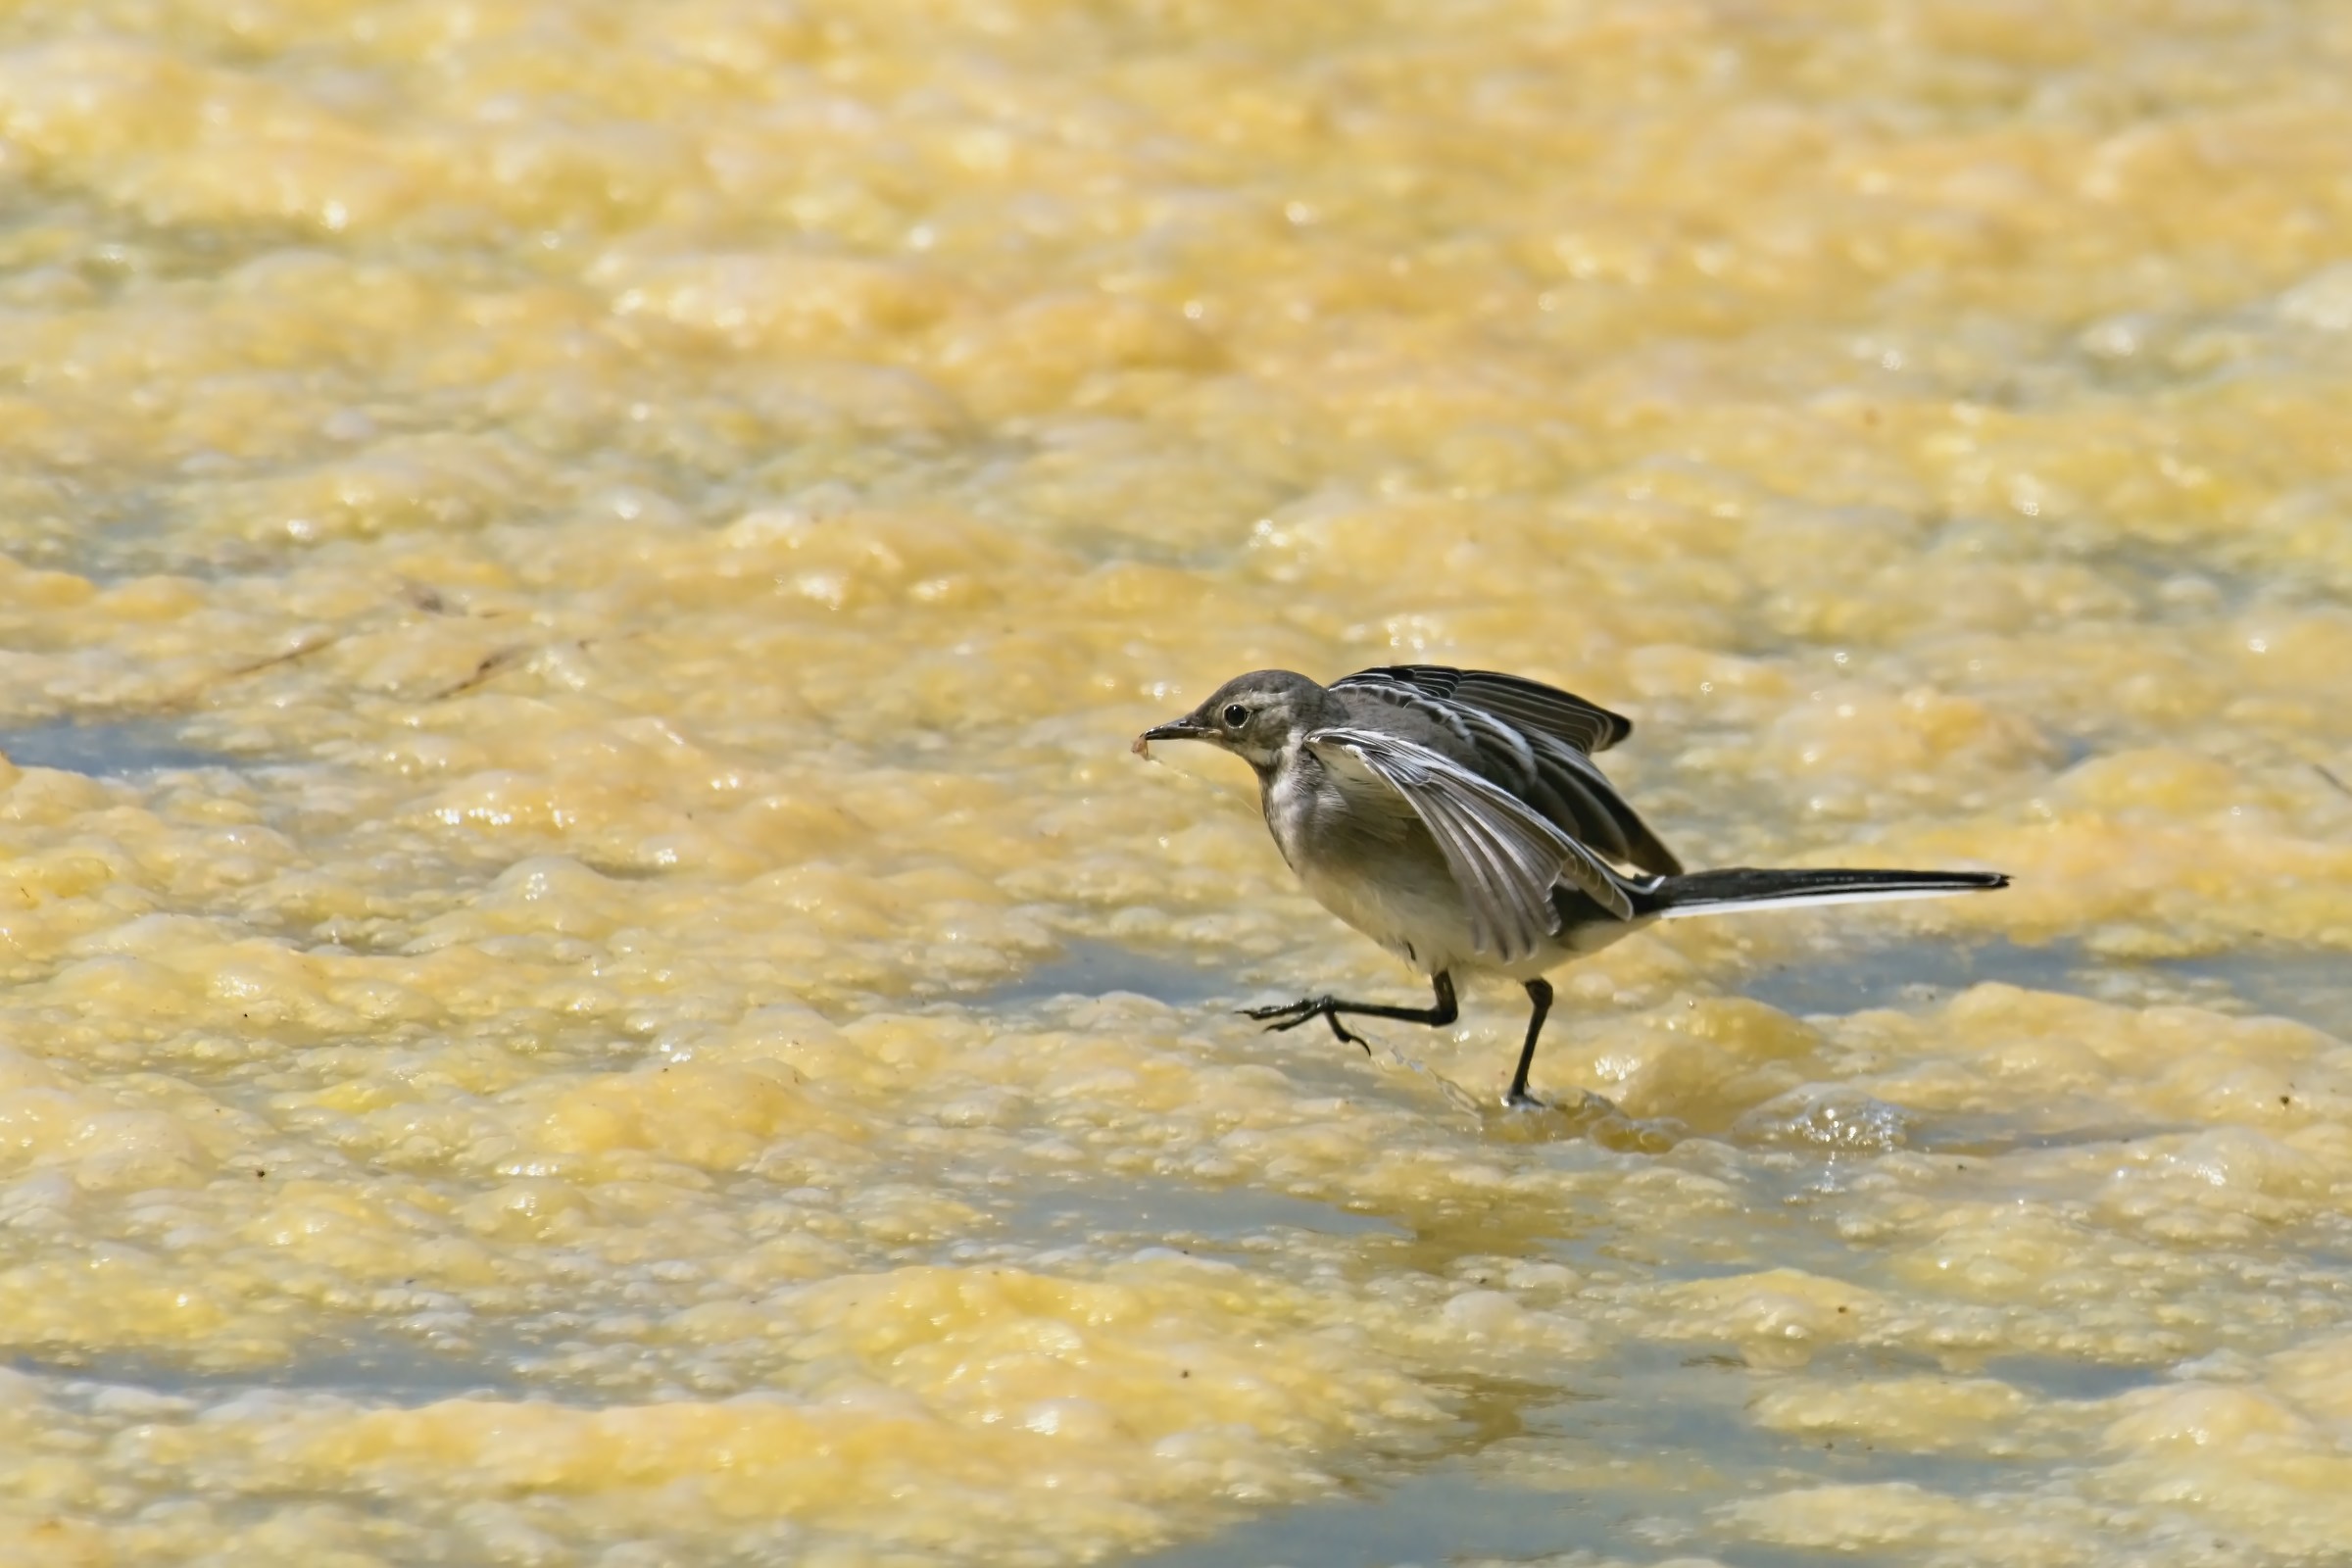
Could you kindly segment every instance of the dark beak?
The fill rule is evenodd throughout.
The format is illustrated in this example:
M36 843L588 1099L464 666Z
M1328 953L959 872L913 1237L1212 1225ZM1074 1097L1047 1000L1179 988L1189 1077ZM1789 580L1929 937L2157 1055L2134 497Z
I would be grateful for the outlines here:
M1138 756L1149 757L1149 745L1156 740L1202 739L1209 732L1197 720L1188 715L1159 725L1147 730L1137 737L1131 749Z

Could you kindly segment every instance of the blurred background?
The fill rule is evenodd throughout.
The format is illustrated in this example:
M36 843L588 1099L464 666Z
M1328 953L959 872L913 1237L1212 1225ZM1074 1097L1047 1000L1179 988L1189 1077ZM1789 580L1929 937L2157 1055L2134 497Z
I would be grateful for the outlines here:
M35 0L0 14L0 1562L48 1564L1691 1563L2272 1564L2325 1560L2352 1537L2352 15L2329 3L1665 0L1198 3ZM1457 1029L1259 1035L1233 1007L1325 991L1407 1002L1422 986L1297 892L1230 758L1132 759L1127 739L1248 667L1338 674L1404 660L1520 670L1633 715L1608 771L1689 862L1989 865L2017 884L1985 899L1680 924L1563 971L1532 1115L1494 1109L1525 1013L1515 991L1470 994Z

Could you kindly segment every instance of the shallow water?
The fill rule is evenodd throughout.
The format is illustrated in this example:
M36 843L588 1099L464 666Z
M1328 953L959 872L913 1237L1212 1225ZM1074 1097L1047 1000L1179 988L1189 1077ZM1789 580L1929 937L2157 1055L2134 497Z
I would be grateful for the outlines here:
M47 1564L1726 1563L2288 1564L2333 1560L2352 1531L2352 24L2329 4L1037 4L96 2L0 17L0 1560ZM1608 770L1689 861L1994 865L2018 879L2000 896L1664 927L1564 971L1531 1113L1497 1108L1525 1003L1472 987L1458 1029L1261 1035L1233 1009L1308 993L1425 994L1294 888L1230 760L1125 743L1250 666L1337 673L1408 658L1525 670L1632 714Z

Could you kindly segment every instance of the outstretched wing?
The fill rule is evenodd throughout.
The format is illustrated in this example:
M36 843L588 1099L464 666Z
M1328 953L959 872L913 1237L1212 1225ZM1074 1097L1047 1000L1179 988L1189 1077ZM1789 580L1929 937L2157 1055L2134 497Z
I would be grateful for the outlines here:
M1342 678L1334 687L1404 686L1436 699L1482 710L1526 731L1551 736L1588 755L1602 752L1624 740L1632 732L1631 720L1572 694L1517 676L1497 672L1417 664L1372 668Z
M1334 728L1311 732L1303 738L1306 748L1333 772L1383 786L1403 797L1430 831L1463 894L1476 950L1507 964L1532 955L1558 924L1549 893L1562 880L1577 886L1621 918L1632 918L1633 905L1621 880L1599 859L1519 799L1440 753L1415 743L1368 730Z
M1661 874L1679 874L1682 863L1612 786L1588 754L1615 744L1632 731L1630 721L1572 695L1508 674L1406 664L1361 671L1333 683L1334 692L1362 695L1420 714L1443 727L1476 755L1479 771L1529 805L1564 834L1592 848L1599 857Z

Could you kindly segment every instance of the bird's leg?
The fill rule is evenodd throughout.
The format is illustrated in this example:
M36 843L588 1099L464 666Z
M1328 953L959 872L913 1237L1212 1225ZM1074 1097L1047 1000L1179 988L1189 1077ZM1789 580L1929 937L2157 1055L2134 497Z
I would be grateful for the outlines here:
M1539 978L1525 982L1525 988L1533 1004L1533 1011L1515 1072L1504 1102L1508 1106L1543 1108L1544 1102L1528 1094L1528 1081L1539 1038L1553 999L1553 990L1546 981Z
M1393 1019L1439 1027L1452 1024L1459 1015L1450 975L1442 971L1432 977L1436 1000L1429 1008L1413 1008L1346 1001L1329 996L1305 999L1296 1003L1243 1010L1243 1015L1266 1023L1272 1031L1287 1031L1318 1016L1324 1018L1340 1040L1359 1045L1370 1054L1370 1045L1348 1030L1340 1021L1342 1013Z

